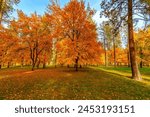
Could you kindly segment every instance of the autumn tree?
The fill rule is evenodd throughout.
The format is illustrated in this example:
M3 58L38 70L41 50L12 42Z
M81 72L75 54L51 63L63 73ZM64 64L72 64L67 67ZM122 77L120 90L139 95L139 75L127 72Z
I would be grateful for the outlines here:
M15 33L10 27L4 28L5 27L1 27L0 38L1 36L1 40L0 44L1 46L1 50L0 54L1 52L0 62L1 60L0 65L3 66L1 65L6 63L8 68L12 62L12 58L15 57L15 56L13 52L15 49L17 45L17 37Z
M0 0L0 26L2 21L4 21L2 20L9 16L8 13L12 11L13 10L13 6L14 4L18 4L19 2L19 0ZM0 53L0 59L1 59L3 55L3 51L1 48ZM2 42L3 42L2 38L0 38L0 46L2 47L3 46ZM1 67L1 62L0 64L0 69ZM2 34L2 29L1 32Z
M53 34L52 44L51 59L51 60L50 64L55 66L56 68L57 58L57 50L56 45L58 41L63 39L65 37L61 35L63 32L60 27L62 26L61 15L61 9L59 5L57 0L51 0L50 4L48 6L48 10L46 14L47 20L47 22L50 24L48 25L51 30L52 36Z
M140 64L141 69L143 66L143 64L145 64L149 65L150 61L149 62L150 56L149 52L150 48L150 40L149 42L150 34L150 28L148 27L149 28L142 30L144 29L141 29L136 32L134 32L135 38L136 49L138 53L138 60Z
M59 19L56 20L61 21L61 25L59 28L59 34L62 38L63 39L59 41L57 45L58 51L57 55L59 63L70 64L74 64L77 72L79 64L84 64L88 63L93 62L93 63L99 61L98 59L100 54L100 47L98 43L97 44L97 39L96 24L95 26L94 22L90 21L86 11L85 6L83 1L71 0L64 8L60 9L58 9L58 15Z
M49 49L50 51L51 45L51 40L52 38L51 33L48 27L47 28L47 23L44 16L42 17L37 15L36 13L31 15L30 17L26 16L22 11L18 11L18 15L19 17L17 21L15 21L14 20L13 27L18 27L14 30L16 30L18 34L19 40L18 40L22 47L28 50L29 51L29 55L32 62L32 70L34 70L34 68L39 60L39 55L40 57L43 52L43 56L45 56L45 51ZM44 58L43 60L44 64L45 64Z

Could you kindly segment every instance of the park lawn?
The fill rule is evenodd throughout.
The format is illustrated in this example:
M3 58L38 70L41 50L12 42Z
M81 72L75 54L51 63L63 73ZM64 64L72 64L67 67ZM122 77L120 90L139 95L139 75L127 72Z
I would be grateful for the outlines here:
M77 72L75 72L73 68L68 68L70 69L63 67L65 68L53 68L41 69L33 71L30 71L30 69L23 69L19 68L13 69L14 68L0 70L0 99L6 99L4 100L12 99L16 100L18 99L27 100L31 99L38 100L47 100L45 99L52 100L87 100L85 99L95 100L99 99L100 100L107 99L105 100L116 99L122 100L137 99L144 99L149 100L150 98L150 85L146 83L133 80L128 78L124 76L121 76L117 74L113 74L99 69L89 68L83 68L81 69Z
M131 76L131 68L129 67L115 67L111 66L107 67L102 66L104 67L100 66L102 67L90 67L92 68L101 70L107 72L114 74L115 74L127 77L131 78L132 74ZM142 67L144 68L139 68L142 79L141 83L142 82L144 82L150 85L150 67Z
M109 70L113 70L127 73L131 73L131 68L129 67L115 67L111 66L107 67L101 67L103 66L99 67L105 69ZM144 68L139 68L140 71L142 75L145 75L150 77L150 67L142 67Z

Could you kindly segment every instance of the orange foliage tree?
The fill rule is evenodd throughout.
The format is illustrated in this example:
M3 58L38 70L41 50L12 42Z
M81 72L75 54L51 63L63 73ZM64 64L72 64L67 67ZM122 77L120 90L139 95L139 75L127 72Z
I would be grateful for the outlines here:
M22 11L18 11L18 17L19 17L17 21L12 21L12 26L14 27L14 31L17 31L18 41L19 44L21 48L18 49L20 49L22 54L25 53L21 51L28 51L28 53L32 63L32 69L33 71L35 66L39 60L41 55L45 56L45 51L50 51L51 47L51 41L52 37L49 28L47 27L47 23L44 16L42 17L38 16L36 13L31 15L30 17L26 16ZM42 61L45 62L45 59ZM44 62L43 64L45 64Z
M150 35L150 29L148 26L145 30L139 29L141 30L137 30L139 31L134 33L135 37L136 51L137 49L138 57L137 55L138 59L139 64L140 62L140 66L142 69L143 65L144 64L145 64L149 65L150 61L148 60L150 60L150 56L149 52L150 48L150 40L149 42Z
M84 64L96 64L100 63L100 58L101 46L97 41L97 34L96 25L90 20L86 10L85 11L85 7L84 2L80 1L80 2L76 0L72 0L62 9L58 9L57 14L58 19L57 20L61 22L61 26L59 26L59 35L64 39L59 40L59 41L57 44L57 62L63 64L68 64L66 65L74 64L77 72L78 70L78 66Z
M14 33L11 27L7 28L1 27L1 31L0 34L1 40L0 45L1 47L0 52L1 50L0 54L0 58L1 56L0 61L0 67L5 64L7 64L7 67L11 66L9 65L12 64L12 58L16 57L15 56L13 53L16 47L17 43L17 38L15 32Z
M2 58L6 60L3 60L7 63L9 67L10 62L15 63L19 63L22 67L25 63L32 65L32 71L37 65L37 68L42 61L44 68L46 64L50 59L52 51L55 50L56 58L57 63L59 64L74 65L77 72L79 65L83 65L92 64L96 65L101 63L101 54L103 51L101 43L97 41L98 35L96 26L92 19L93 12L86 10L85 6L83 1L72 0L63 8L59 8L61 7L54 3L50 7L50 12L49 12L42 16L40 16L35 13L29 16L25 15L22 11L18 11L18 20L12 20L7 28L1 27L0 33L2 40L0 43L0 45L3 49L0 50L1 58L1 64L2 62ZM5 54L5 59L4 57Z

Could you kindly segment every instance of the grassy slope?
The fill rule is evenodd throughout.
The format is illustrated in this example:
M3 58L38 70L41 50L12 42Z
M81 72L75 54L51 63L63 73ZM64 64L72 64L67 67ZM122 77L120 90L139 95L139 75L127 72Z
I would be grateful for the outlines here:
M0 99L150 99L150 86L144 83L132 80L126 77L115 74L109 73L105 71L94 69L83 69L78 72L74 72L73 69L60 68L54 69L50 69L40 70L36 70L32 72L27 69L17 69L1 70L0 73Z

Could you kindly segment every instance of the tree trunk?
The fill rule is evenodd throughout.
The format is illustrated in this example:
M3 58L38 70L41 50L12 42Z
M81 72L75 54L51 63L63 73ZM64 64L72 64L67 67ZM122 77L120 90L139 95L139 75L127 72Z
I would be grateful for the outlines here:
M79 57L77 57L75 61L75 68L77 72L78 70L78 65Z
M128 33L129 43L130 57L131 66L132 72L132 78L136 80L141 80L141 78L137 63L136 59L136 55L135 46L133 34L133 17L132 19L133 14L132 9L133 11L132 6L133 8L132 4L132 0L128 0Z
M128 67L131 67L130 60L130 53L128 49L127 53L128 65Z
M115 38L113 36L113 41L114 53L114 67L116 67L116 47Z
M107 68L108 64L107 54L106 45L106 38L104 36L104 45L105 57L105 65Z
M1 0L0 7L0 25L2 23L4 11L4 5L6 4L6 0Z
M140 57L141 59L140 64L140 68L143 68L143 60L142 62L143 56L143 51L141 46L140 51Z
M32 71L34 71L35 65L35 61L33 59L32 61Z
M10 68L10 62L8 62L7 67L8 68Z
M34 71L35 64L32 64L32 71Z
M40 64L41 60L40 62L40 58L37 63L37 68L39 68Z
M21 60L21 67L25 66L24 65L24 57L22 57Z
M44 56L43 67L43 69L46 68L46 61Z
M0 26L2 22L2 18L3 14L2 9L3 1L1 1L0 8ZM2 65L0 62L0 70L2 66Z
M2 21L3 12L2 14L2 8L0 8L0 25ZM0 7L2 7L2 3L0 4L1 6Z
M2 21L2 14L0 10L0 25Z
M47 63L43 62L43 69L46 68L46 64Z
M108 59L107 50L105 50L105 65L107 68L108 64Z

